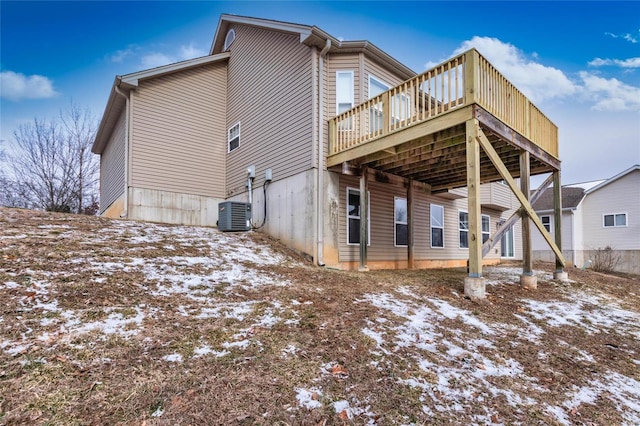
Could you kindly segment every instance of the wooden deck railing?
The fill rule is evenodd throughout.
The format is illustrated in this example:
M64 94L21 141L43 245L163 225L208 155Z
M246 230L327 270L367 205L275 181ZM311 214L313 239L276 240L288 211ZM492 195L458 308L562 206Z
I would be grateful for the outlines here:
M435 118L462 106L477 104L552 155L558 157L557 127L514 86L474 49L472 49L421 74L329 120L329 155L336 154L393 132L399 131L421 122Z

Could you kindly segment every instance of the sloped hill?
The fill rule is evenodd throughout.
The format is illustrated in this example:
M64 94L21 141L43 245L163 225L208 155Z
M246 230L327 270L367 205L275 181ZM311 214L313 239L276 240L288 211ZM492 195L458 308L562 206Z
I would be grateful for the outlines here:
M210 228L184 227L0 208L0 424L327 424L640 424L640 281L635 277L610 276L570 269L570 284L551 282L551 265L538 264L539 290L531 292L518 287L518 265L487 268L488 303L474 303L462 297L463 270L344 272L316 269L266 237L256 233L226 234Z

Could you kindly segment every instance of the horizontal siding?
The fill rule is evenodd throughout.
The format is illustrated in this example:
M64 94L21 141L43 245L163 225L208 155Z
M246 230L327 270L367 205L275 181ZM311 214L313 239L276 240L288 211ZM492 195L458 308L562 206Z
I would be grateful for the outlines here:
M449 200L428 194L416 188L414 192L414 259L419 260L447 260L468 258L468 249L459 248L459 211L467 211L467 199ZM370 215L370 242L367 253L369 261L378 261L407 260L408 247L394 247L394 197L407 197L407 191L404 184L380 183L371 177L369 181L370 201L371 210ZM359 245L347 245L347 188L359 189L359 179L356 177L340 175L339 214L339 261L344 262L359 260ZM444 228L445 248L431 248L430 235L430 204L436 204L444 207L445 223ZM494 233L501 216L500 212L482 208L482 214L490 215L490 232ZM497 244L486 258L500 258L500 244Z
M230 49L231 54L228 70L228 105L227 128L241 122L240 147L226 155L227 181L225 196L229 197L246 191L246 168L254 164L256 171L255 185L262 185L265 169L272 168L274 182L310 169L313 156L312 87L312 64L311 49L300 42L298 36L237 24L233 26L236 33L236 38Z
M132 94L133 125L132 130L132 186L162 191L213 197L224 198L226 138L226 63L215 63L144 81Z
M126 142L125 144L127 123L126 116L126 110L123 110L119 116L113 131L105 149L100 158L100 210L102 214L114 201L124 194L125 188L125 168Z
M583 250L589 250L609 246L617 250L635 250L640 249L640 170L636 170L587 195L582 203L583 227ZM603 227L603 214L627 213L627 227Z
M387 84L391 87L397 86L404 81L402 78L392 71L382 66L365 56L364 65L365 72L364 87L364 93L365 99L369 99L369 75Z
M327 83L325 87L327 98L327 115L324 115L326 119L333 117L337 114L336 95L336 71L354 71L354 106L360 103L359 101L362 95L362 90L360 86L360 55L351 53L353 54L331 54L327 55L326 63L327 75Z

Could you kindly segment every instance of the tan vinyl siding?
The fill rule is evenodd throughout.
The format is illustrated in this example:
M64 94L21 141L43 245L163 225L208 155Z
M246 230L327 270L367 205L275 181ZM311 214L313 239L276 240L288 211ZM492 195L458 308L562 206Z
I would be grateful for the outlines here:
M404 81L401 77L399 77L393 72L381 66L369 58L365 56L364 61L365 78L363 79L364 85L363 91L365 99L369 99L369 76L372 76L378 80L392 87L398 85Z
M335 116L337 112L336 95L336 71L353 71L354 75L354 106L358 104L361 98L360 77L359 54L329 54L325 63L327 70L327 83L325 89L327 93L327 115L324 119L328 119Z
M100 158L100 213L104 212L114 201L124 194L125 188L125 164L126 142L125 144L127 122L126 117L126 111L123 109L117 121L107 145Z
M591 250L608 246L618 250L640 250L640 169L629 173L591 193L587 194L582 204L583 226L583 238L584 250ZM603 214L620 214L626 213L627 225L622 227L603 227Z
M225 196L229 197L246 191L246 170L249 165L254 165L256 170L255 186L262 185L265 169L272 168L274 181L308 170L311 166L313 141L312 104L312 61L310 48L300 43L299 36L237 24L232 26L236 33L236 38L230 49L231 55L228 68L228 105L227 128L241 122L241 134L239 147L226 155L227 181Z
M414 189L414 256L416 260L451 260L468 258L468 249L459 248L459 211L467 211L467 199L454 200L444 199L428 194L421 190ZM370 203L370 244L368 248L368 261L397 261L406 260L408 255L408 247L394 245L394 197L407 198L407 191L403 183L381 183L370 177L369 181ZM339 258L340 262L359 261L359 245L347 245L347 188L359 189L359 178L350 176L340 175L339 238ZM435 204L444 207L444 230L445 248L431 248L430 233L430 204ZM490 215L490 232L493 233L500 216L500 212L488 209L482 209L482 214ZM491 252L486 258L500 258L500 244Z
M224 198L226 138L226 63L215 63L140 82L139 88L131 92L132 122L131 148L132 152L132 186L142 188L179 193Z

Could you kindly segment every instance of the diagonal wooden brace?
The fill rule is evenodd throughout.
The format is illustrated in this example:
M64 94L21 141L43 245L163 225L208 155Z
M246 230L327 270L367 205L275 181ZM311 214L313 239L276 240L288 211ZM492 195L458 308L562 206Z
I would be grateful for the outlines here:
M482 253L483 258L487 255L492 248L499 242L507 231L512 226L523 216L523 211L521 207L515 211L487 241L483 244ZM551 174L534 192L530 198L530 205L534 204L553 180L553 175Z
M508 185L520 203L523 212L529 216L548 244L563 267L566 266L566 261L563 256L561 251L556 245L548 231L544 227L540 219L533 209L531 205L520 189L486 136L482 131L482 129L478 129L478 133L476 137L480 145L504 180ZM525 216L523 214L523 220L526 220Z

